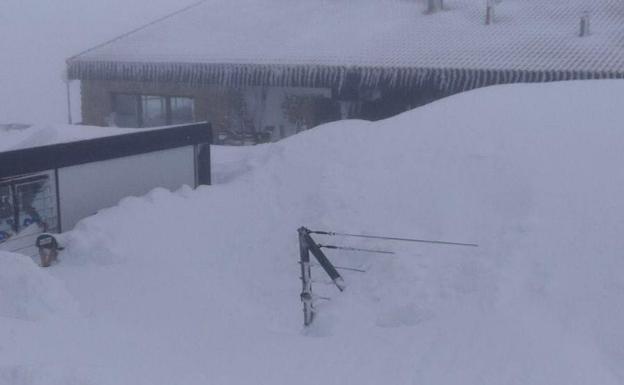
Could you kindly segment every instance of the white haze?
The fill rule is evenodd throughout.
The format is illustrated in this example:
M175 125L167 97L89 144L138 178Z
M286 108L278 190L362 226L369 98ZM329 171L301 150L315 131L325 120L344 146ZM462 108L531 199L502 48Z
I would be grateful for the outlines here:
M66 95L64 79L65 59L79 52L191 3L193 0L0 0L0 123L67 123ZM74 119L79 120L79 91L77 84L73 84Z

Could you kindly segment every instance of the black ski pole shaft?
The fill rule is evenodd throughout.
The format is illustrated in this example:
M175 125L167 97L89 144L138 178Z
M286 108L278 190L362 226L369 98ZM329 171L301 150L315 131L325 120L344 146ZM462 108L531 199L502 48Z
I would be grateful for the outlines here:
M340 250L351 251L358 251L371 253L386 254L395 254L394 252L390 251L378 250L368 249L349 247L345 247L329 245L323 245L319 244L319 247L323 248Z
M371 235L363 235L344 233L331 232L321 231L310 231L310 233L317 234L333 236L340 236L361 238L374 239L386 240L397 241L412 242L433 244L446 245L459 246L474 247L478 247L478 244L467 243L453 242L434 240L415 239L407 238L392 237Z
M314 255L317 260L338 288L340 291L344 291L345 287L343 278L341 276L329 260L322 251L320 247L315 242L308 233L305 232L306 228L302 228L300 233L307 246L309 251Z

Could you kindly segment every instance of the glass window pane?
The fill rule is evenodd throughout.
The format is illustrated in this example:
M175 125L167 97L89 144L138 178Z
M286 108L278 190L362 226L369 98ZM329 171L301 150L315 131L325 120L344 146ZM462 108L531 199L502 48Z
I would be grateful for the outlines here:
M184 97L170 97L171 109L171 124L181 124L190 123L194 122L194 101L192 98Z
M22 231L27 228L36 226L42 231L50 231L56 227L56 202L53 187L48 176L42 178L17 184L15 189L18 206L18 231Z
M0 243L4 242L12 236L16 231L15 226L14 215L15 213L13 203L12 191L9 184L8 185L0 186Z
M141 97L143 117L143 127L154 127L167 125L167 116L166 97L142 95Z
M135 128L139 127L137 96L133 95L128 95L118 94L114 96L113 110L114 114L114 122L116 126L127 128Z

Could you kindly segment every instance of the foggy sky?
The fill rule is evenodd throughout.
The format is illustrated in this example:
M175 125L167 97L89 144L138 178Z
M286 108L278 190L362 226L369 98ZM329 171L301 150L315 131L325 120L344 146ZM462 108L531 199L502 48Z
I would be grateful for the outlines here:
M65 59L84 50L193 2L193 0L0 0L0 123L67 123L67 114L64 77ZM72 88L74 103L74 120L79 122L78 85L74 84Z

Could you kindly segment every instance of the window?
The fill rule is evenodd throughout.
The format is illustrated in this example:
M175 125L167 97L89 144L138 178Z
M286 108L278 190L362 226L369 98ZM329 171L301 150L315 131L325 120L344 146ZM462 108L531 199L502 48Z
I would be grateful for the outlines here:
M170 97L170 107L171 115L170 124L179 124L190 123L194 121L194 103L192 98L180 97Z
M167 102L168 98L159 96L148 96L144 95L140 96L142 116L142 127L155 127L168 125L167 110Z
M175 96L139 95L115 94L113 97L113 104L114 122L117 127L155 127L175 124L194 123L194 98Z
M113 106L114 116L114 122L117 127L130 128L140 127L138 106L136 96L132 95L123 95L119 94L114 96Z
M15 210L14 210L12 190L9 185L0 185L0 244L6 240L13 234L16 232L15 223Z
M56 192L50 174L44 174L36 176L0 183L0 244L22 233L30 235L42 232L57 230Z

